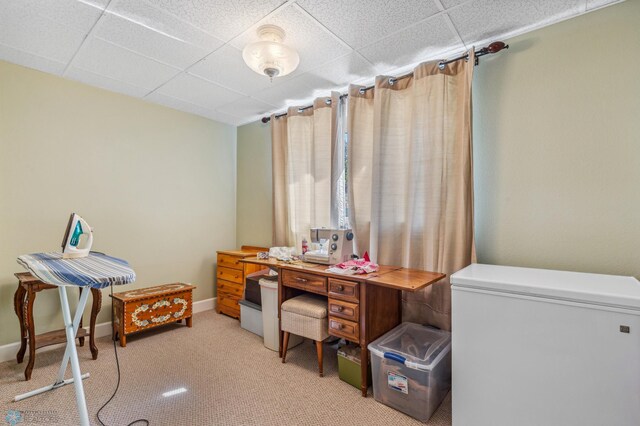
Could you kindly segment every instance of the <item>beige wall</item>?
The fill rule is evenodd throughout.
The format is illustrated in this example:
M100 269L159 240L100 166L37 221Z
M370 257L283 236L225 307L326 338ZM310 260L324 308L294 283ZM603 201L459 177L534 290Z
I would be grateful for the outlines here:
M640 276L640 54L640 2L631 0L509 40L510 49L498 55L482 58L482 65L476 68L473 87L474 107L474 150L477 252L480 262ZM252 210L256 214L270 215L271 199L254 199L253 191L247 192L239 185L238 199L253 199ZM253 166L252 173L266 176L271 164L257 162L239 149L239 165L246 161ZM238 219L238 236L253 231L251 221ZM263 222L261 232L271 232L270 223ZM263 144L268 145L271 137L265 130ZM262 125L253 124L242 128L255 130ZM253 135L250 142L259 144Z
M640 1L628 1L509 40L510 50L483 61L474 78L474 150L477 253L481 262L640 276L640 55Z
M22 270L14 259L21 253L59 250L69 212L78 212L95 228L93 249L127 259L135 269L139 280L131 288L177 281L190 282L198 286L194 296L199 300L213 297L213 268L216 250L235 247L235 208L236 128L0 61L0 325L0 345L19 340L18 324L12 306L16 281L12 273ZM61 326L57 292L47 291L39 294L36 300L36 324L39 332ZM99 322L108 321L110 299L105 291Z
M270 125L257 122L238 127L237 142L238 157L237 178L237 231L236 236L238 246L245 245L254 245L270 247L272 240L272 186L271 163L271 142Z

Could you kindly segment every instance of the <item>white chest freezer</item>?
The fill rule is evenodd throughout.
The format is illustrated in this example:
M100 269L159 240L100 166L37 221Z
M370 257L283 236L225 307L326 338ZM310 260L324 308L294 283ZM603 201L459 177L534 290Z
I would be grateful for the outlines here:
M454 426L539 426L640 425L640 283L635 278L526 268L474 264L451 275L452 291L452 405Z

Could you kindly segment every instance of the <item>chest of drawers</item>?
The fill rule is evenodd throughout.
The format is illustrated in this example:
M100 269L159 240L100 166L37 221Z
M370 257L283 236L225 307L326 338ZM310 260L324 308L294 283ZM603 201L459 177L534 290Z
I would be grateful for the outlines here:
M245 277L249 274L264 269L262 266L253 264L241 263L240 260L255 256L258 251L268 251L264 248L248 246L243 246L240 250L218 251L217 256L216 284L217 290L217 297L216 312L240 319L240 307L238 303L244 294Z

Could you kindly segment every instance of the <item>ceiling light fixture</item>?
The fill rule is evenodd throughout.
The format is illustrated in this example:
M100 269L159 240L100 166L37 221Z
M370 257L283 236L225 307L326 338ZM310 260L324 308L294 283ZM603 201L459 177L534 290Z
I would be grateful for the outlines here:
M299 63L299 55L294 49L281 43L285 37L285 32L279 27L272 25L263 25L256 30L261 41L248 44L243 50L243 58L245 62L251 69L260 74L268 76L272 81L274 77L283 76L293 72L297 67Z

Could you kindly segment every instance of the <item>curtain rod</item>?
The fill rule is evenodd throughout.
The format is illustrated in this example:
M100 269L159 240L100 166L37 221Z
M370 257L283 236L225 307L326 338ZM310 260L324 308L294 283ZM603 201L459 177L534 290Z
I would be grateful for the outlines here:
M479 65L479 57L484 55L497 53L504 49L508 49L510 46L500 41L496 41L481 49L475 52L475 65ZM438 65L439 69L444 69L445 65L461 60L469 60L469 54L467 53L454 58L446 60L441 60ZM396 77L389 77L389 84L392 85L399 80L401 80L412 76L414 72L412 72ZM373 89L376 85L372 85L360 89L360 94L364 94L367 91ZM298 112L302 112L313 107L313 105L309 105L304 107L299 107ZM272 119L269 115L261 119L262 123L267 123ZM287 115L287 113L285 112L275 115L275 118L279 118ZM340 98L348 97L348 93L340 94ZM324 102L328 105L331 105L331 100L328 99Z

